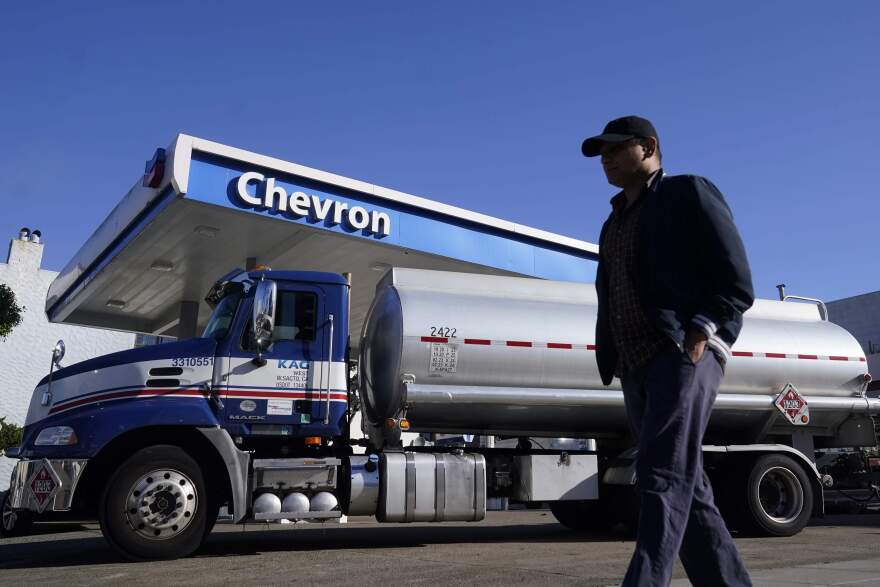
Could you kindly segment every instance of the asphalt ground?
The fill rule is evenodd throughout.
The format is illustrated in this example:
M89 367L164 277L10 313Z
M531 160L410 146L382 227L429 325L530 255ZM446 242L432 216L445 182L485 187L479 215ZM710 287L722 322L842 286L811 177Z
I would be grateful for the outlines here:
M34 534L27 537L0 540L0 585L97 585L101 584L154 585L259 584L344 585L619 585L634 545L629 537L619 533L585 535L574 533L559 525L548 511L489 512L487 519L479 523L379 524L369 518L350 518L348 524L218 525L199 551L187 559L145 563L125 563L108 547L95 524L38 524ZM739 538L735 539L757 585L880 585L880 514L830 516L817 520L800 534L787 538ZM686 576L678 566L675 577Z

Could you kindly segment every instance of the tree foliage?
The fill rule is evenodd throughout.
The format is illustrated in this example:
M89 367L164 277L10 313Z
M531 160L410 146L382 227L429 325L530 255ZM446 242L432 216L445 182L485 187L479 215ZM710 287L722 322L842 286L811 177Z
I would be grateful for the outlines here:
M13 423L8 423L5 421L5 417L0 417L0 450L20 445L22 436L22 427L19 426Z
M15 327L19 325L22 319L21 315L25 308L18 305L16 301L15 295L11 288L5 284L0 284L0 339L5 339Z

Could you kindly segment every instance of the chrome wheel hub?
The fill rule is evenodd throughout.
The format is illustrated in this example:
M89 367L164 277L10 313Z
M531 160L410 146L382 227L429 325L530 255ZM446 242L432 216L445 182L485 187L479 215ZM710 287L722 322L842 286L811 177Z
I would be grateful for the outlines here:
M191 479L179 471L171 469L160 469L145 474L134 483L128 494L125 504L125 515L130 526L136 533L145 538L156 540L168 539L179 534L192 523L198 506L198 495Z
M759 482L758 491L761 506L765 514L776 523L792 523L801 513L804 505L803 500L803 487L794 472L786 468L780 467L774 467L767 470L762 476Z

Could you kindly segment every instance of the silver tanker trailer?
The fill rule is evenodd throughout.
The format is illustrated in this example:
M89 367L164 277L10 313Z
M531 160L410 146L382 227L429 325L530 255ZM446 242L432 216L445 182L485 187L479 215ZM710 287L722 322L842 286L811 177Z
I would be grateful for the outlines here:
M395 268L380 282L361 336L359 373L364 429L374 451L400 446L398 421L408 422L410 432L483 435L520 438L517 450L482 449L487 462L487 494L550 502L553 513L565 525L580 529L632 518L633 457L619 381L608 387L601 383L595 359L594 335L597 305L595 286L564 282ZM729 525L771 535L791 535L803 528L813 514L822 512L822 489L834 482L815 468L817 450L877 445L872 416L880 411L880 400L865 397L870 377L861 347L847 331L828 321L818 305L758 299L745 316L742 333L733 350L705 438L704 461ZM590 455L597 459L597 475L583 479L580 488L565 487L575 493L596 482L587 499L572 499L553 488L560 461ZM534 437L590 439L593 450L551 455L534 447L545 445Z

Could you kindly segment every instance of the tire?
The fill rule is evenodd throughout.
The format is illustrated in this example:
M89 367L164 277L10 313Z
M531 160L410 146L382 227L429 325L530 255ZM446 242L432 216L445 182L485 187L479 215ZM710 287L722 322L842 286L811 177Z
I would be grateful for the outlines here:
M598 500L586 500L582 501L559 501L549 502L550 510L560 523L570 529L581 532L600 531L607 531L614 525L614 521L608 512L607 506Z
M204 537L207 537L212 531L218 519L219 511L221 506L218 501L212 500L206 509L206 521L204 533Z
M32 512L21 510L13 510L10 505L9 495L7 491L0 492L0 515L2 515L2 520L0 520L0 536L8 538L27 535L32 527L34 519Z
M768 454L757 457L747 468L748 473L741 496L743 500L742 520L746 531L755 534L765 536L787 537L799 533L807 524L811 518L814 504L813 486L803 468L794 460L788 456L777 454Z
M636 535L638 529L641 506L641 498L635 485L618 485L610 487L610 491L606 495L606 500L610 500L610 506L612 510L616 512L616 521L623 524L628 534L632 536Z
M130 560L154 560L184 557L195 551L201 544L206 534L209 498L206 491L203 474L197 462L178 446L157 445L139 450L123 463L113 474L105 487L99 507L99 519L102 531L107 541L119 554Z
M634 486L602 485L600 488L601 498L596 500L549 502L551 511L559 522L572 530L584 532L607 532L622 524L625 533L634 535L638 527L638 520L640 508L639 497Z

